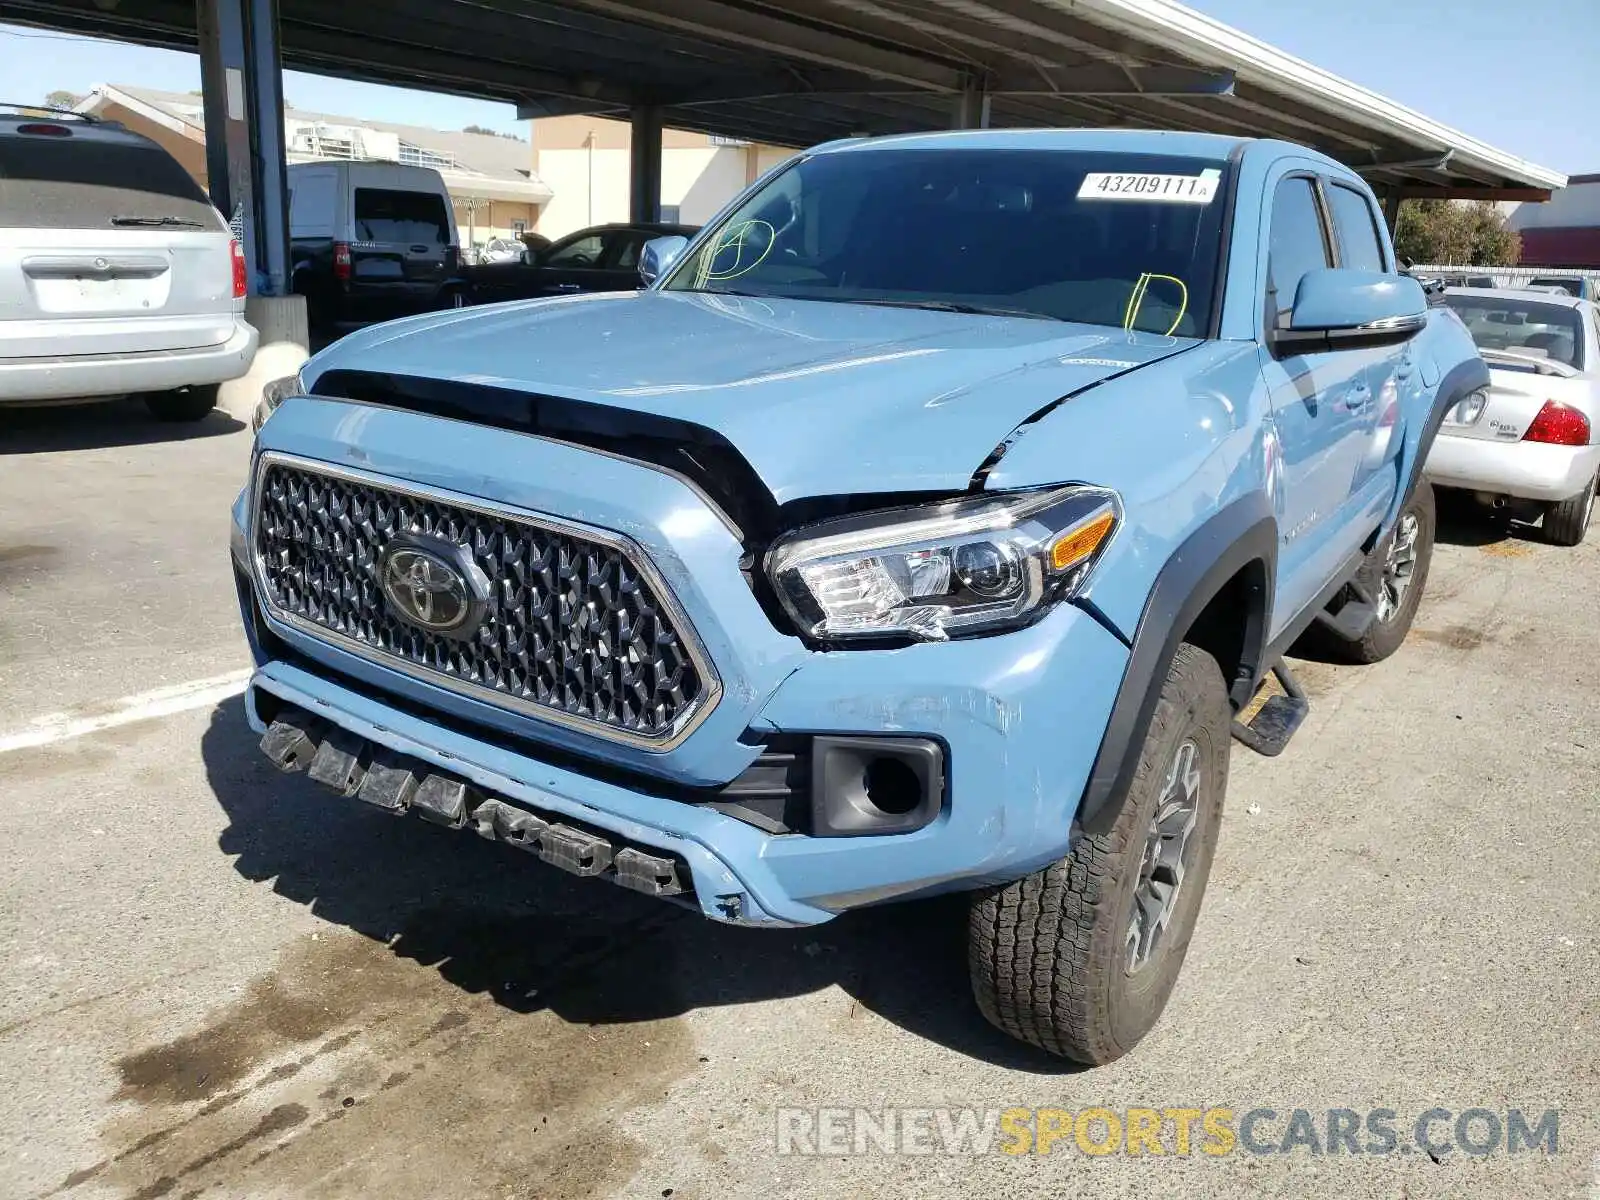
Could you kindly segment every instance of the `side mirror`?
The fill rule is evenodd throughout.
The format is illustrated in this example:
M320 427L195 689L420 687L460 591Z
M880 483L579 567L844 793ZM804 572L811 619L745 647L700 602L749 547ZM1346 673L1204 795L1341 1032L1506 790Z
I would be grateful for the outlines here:
M676 234L653 239L645 244L639 260L638 271L642 283L648 287L668 271L681 256L689 244L688 239Z
M1397 345L1411 339L1426 326L1428 303L1423 287L1409 276L1354 269L1326 268L1309 271L1299 284L1288 327L1272 333L1273 350L1284 355L1330 350Z

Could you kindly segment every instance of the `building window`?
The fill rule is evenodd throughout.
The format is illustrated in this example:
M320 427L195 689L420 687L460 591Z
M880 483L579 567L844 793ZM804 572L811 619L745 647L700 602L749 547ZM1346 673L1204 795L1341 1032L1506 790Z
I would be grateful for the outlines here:
M527 232L527 221L520 219L513 219L510 224L513 235L519 236Z
M661 204L659 220L661 223L676 224L681 223L681 205L673 204Z

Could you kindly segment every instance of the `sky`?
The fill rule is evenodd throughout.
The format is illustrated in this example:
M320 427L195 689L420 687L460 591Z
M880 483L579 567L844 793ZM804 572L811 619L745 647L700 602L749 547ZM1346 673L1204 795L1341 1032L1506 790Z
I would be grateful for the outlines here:
M1502 0L1190 0L1193 8L1526 160L1569 173L1600 172L1600 124L1600 72L1594 68L1600 45L1600 0L1541 0L1527 9ZM0 99L32 103L56 88L81 93L102 81L188 92L201 86L196 56L0 25ZM291 104L304 109L447 129L477 124L505 132L524 133L512 106L286 72L285 93Z

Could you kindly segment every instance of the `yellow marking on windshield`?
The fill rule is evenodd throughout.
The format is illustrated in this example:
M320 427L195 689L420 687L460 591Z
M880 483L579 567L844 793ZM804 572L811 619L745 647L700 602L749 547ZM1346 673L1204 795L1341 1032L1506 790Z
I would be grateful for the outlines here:
M1124 318L1124 330L1133 331L1137 319L1151 281L1160 280L1171 282L1179 288L1181 295L1178 311L1171 325L1164 336L1172 336L1186 315L1188 300L1188 291L1186 285L1180 278L1170 275L1149 272L1141 274L1130 295Z
M752 218L726 230L719 237L716 244L703 253L697 275L696 288L703 288L709 281L728 281L738 278L758 268L772 250L776 240L776 230L769 222ZM747 265L743 262L751 235L758 227L765 228L767 245L755 259ZM732 264L721 270L714 269L717 260L728 250L735 252Z

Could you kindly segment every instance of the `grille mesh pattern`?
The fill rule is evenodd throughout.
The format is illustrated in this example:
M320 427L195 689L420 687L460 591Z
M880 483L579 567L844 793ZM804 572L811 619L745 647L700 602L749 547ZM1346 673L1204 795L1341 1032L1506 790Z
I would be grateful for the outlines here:
M407 665L492 694L647 738L664 738L701 695L705 685L651 585L623 552L599 543L496 516L280 463L269 463L262 476L257 502L256 541L267 598L275 609ZM492 586L488 612L481 626L467 639L446 639L425 632L394 617L382 595L378 564L391 536L404 532L428 534L468 547Z

